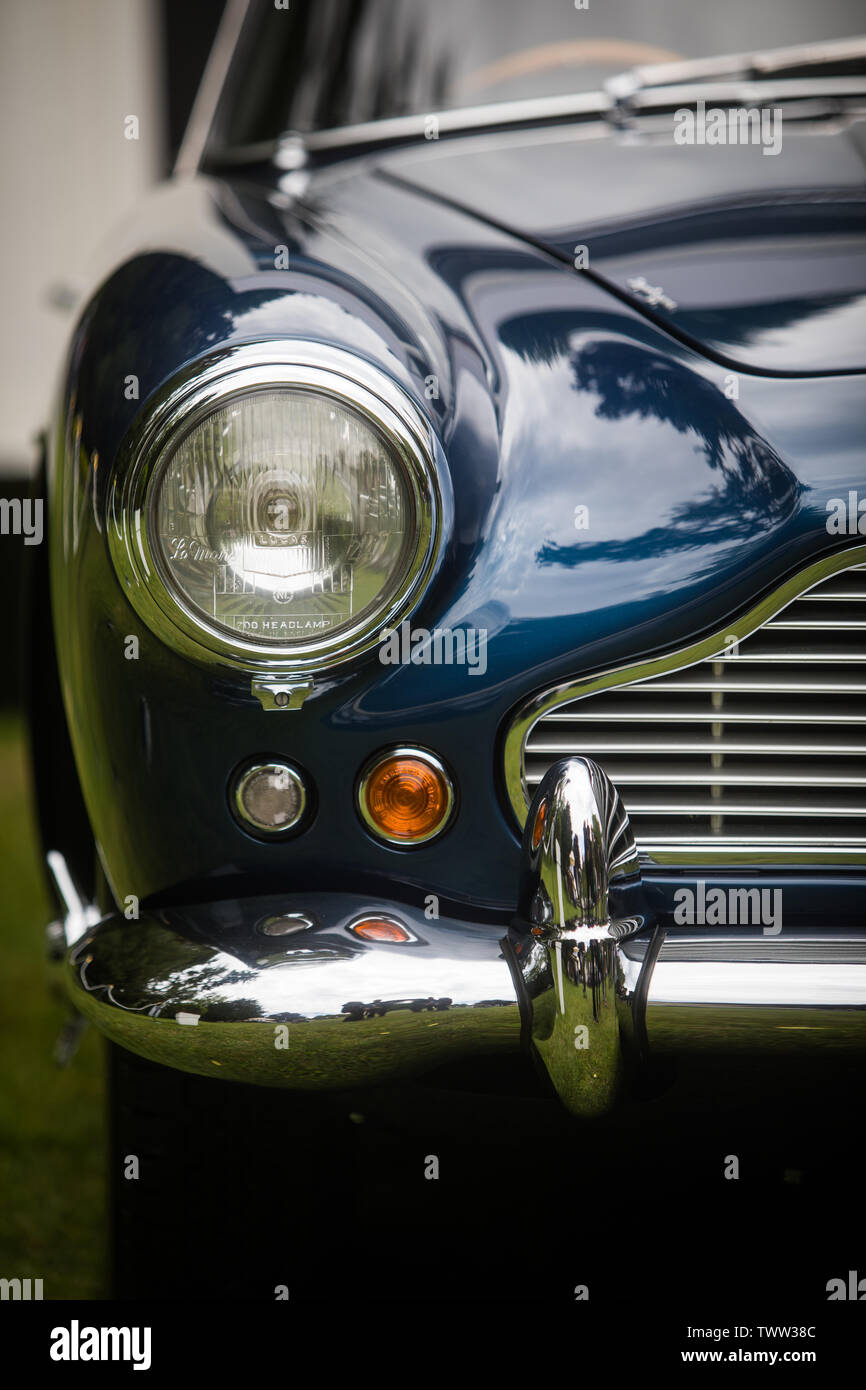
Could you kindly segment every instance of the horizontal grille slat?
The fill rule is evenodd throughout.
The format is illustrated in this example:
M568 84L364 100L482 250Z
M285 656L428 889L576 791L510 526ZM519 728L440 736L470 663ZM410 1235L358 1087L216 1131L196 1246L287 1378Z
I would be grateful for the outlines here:
M824 589L819 593L802 595L798 602L809 603L823 603L829 601L845 603L866 600L866 588L861 587L847 591L836 589Z
M845 679L832 679L826 675L819 682L812 679L783 681L774 673L774 679L751 678L746 680L736 680L729 676L703 679L697 678L676 680L672 678L657 678L650 682L640 682L628 687L630 693L656 695L660 692L706 693L710 692L735 693L782 694L791 692L801 695L866 695L866 684L847 679L850 673L846 672ZM545 721L572 718L568 713L555 711L545 716Z
M822 847L826 849L838 847L861 851L863 844L862 837L856 836L817 835L809 840L810 846ZM778 835L769 836L758 834L750 837L748 844L742 848L784 846L792 848L802 848L802 842L799 837ZM651 838L651 843L666 848L682 847L681 837L656 834ZM696 837L689 840L689 845L711 849L720 843L719 837ZM735 836L727 836L722 839L721 843L733 845L740 843Z
M786 800L755 797L752 801L726 801L724 807L725 815L735 817L763 816L770 814L774 816L807 818L811 816L826 818L843 814L843 809L838 806L809 803L797 804ZM634 796L627 798L630 815L644 814L658 816L711 815L722 809L721 804L704 799L691 801L684 795L675 801L669 799ZM844 816L866 817L866 808L849 804L844 807Z
M822 619L817 617L813 620L806 618L797 618L772 620L765 625L765 630L812 630L816 631L837 630L861 630L866 629L866 620L854 619L847 620L841 619Z
M524 781L530 795L556 759L582 754L594 758L621 789L640 850L664 863L718 862L866 863L866 670L859 669L866 663L866 567L858 564L814 585L745 637L738 637L734 621L721 651L700 663L588 694L557 706L532 725L524 746Z
M785 940L776 936L758 938L754 937L742 938L732 937L690 939L668 936L662 943L659 960L717 961L724 960L741 963L767 961L814 962L816 946L820 945L821 963L866 964L866 943L858 940L836 940L824 938Z
M741 662L753 663L757 662L768 663L823 663L842 664L866 662L866 652L846 652L840 651L824 653L806 648L793 648L789 647L776 650L756 650L740 653L737 660Z
M804 711L769 710L754 706L744 709L730 708L726 705L723 711L723 722L755 724L773 723L790 724L807 724L866 723L866 712L835 711L827 708L820 710L812 708ZM720 721L720 710L716 708L698 708L684 703L681 709L648 708L643 705L639 711L642 724L689 723L714 723ZM576 711L570 714L550 715L546 722L558 722L578 725L585 722L598 722L599 715L589 711ZM607 708L604 714L605 721L611 723L634 723L636 711L633 706L618 708Z
M702 787L715 786L748 787L866 787L866 765L858 773L818 770L792 770L777 765L775 770L768 765L748 771L731 770L727 767L697 770L693 767L669 770L635 764L630 765L620 760L607 759L606 769L619 787ZM540 771L532 774L532 780L540 780Z
M866 742L836 743L802 743L795 741L762 740L757 736L750 741L726 738L695 740L666 738L633 740L611 737L604 739L589 737L550 740L540 744L533 742L527 746L527 755L542 753L558 757L584 754L621 753L663 753L732 754L755 753L779 756L839 757L866 756Z

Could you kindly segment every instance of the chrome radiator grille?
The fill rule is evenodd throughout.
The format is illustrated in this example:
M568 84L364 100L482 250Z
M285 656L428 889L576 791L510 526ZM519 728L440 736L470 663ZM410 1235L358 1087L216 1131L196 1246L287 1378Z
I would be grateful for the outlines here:
M597 760L621 791L642 853L660 862L866 863L866 565L859 564L819 581L739 641L734 622L717 655L690 665L670 663L663 674L606 688L557 705L535 721L525 742L524 787L530 797L547 768L559 758L580 753Z

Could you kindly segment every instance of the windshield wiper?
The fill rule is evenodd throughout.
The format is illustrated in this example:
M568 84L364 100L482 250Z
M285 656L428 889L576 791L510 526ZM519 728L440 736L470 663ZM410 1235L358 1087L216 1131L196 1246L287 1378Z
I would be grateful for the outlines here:
M438 138L604 119L620 127L631 118L676 108L705 93L721 103L823 100L831 102L866 96L866 35L850 39L810 44L760 53L667 63L637 68L610 79L601 91L507 101L470 108L456 108L428 115L394 117L304 134L288 131L277 142L276 149L264 147L224 153L222 163L250 162L272 155L278 167L291 172L307 166L421 143L433 121Z
M616 103L627 102L637 94L664 87L677 87L688 84L724 82L762 82L772 80L859 78L866 76L866 35L838 40L824 41L748 54L738 54L650 65L636 68L610 79L604 87Z

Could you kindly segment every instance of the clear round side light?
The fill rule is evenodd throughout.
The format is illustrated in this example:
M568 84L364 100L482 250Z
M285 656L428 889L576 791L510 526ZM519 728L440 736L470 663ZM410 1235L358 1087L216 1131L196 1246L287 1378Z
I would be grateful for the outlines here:
M286 650L335 638L387 609L404 580L416 548L418 522L413 495L402 462L370 420L336 396L288 386L236 395L202 418L177 442L168 445L154 472L148 513L149 549L166 587L189 616L226 639Z

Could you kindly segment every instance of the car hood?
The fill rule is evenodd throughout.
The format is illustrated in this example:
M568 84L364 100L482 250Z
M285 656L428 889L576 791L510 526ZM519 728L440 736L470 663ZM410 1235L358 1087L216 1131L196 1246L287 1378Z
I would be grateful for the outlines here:
M773 155L760 144L676 144L672 115L658 118L650 130L618 130L605 121L443 140L380 156L379 172L438 199L455 204L577 266L692 346L719 360L754 371L790 374L863 370L866 359L866 121L784 120L779 116L780 149Z

